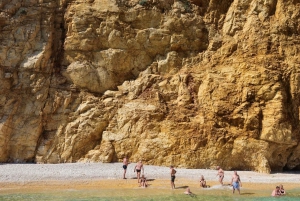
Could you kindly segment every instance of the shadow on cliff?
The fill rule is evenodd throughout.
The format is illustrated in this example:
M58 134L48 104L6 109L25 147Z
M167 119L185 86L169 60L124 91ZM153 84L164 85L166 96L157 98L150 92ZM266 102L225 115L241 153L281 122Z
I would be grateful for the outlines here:
M269 174L300 174L300 170L291 170L289 171L273 171Z

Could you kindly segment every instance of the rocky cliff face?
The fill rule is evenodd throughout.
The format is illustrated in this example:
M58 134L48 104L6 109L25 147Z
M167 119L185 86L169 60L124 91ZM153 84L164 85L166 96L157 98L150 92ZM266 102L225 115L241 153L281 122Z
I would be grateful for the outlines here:
M13 162L62 163L67 162L116 162L127 156L133 161L141 159L147 164L170 165L192 168L209 168L219 165L226 169L239 169L266 172L300 168L300 67L300 0L233 0L229 1L201 0L25 0L2 0L0 7L0 162Z

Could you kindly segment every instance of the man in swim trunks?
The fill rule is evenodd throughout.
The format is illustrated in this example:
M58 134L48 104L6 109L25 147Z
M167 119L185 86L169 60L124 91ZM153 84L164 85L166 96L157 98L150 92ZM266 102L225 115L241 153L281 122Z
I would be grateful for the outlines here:
M235 189L237 189L240 195L240 188L242 185L240 178L240 177L237 173L237 171L234 171L234 174L233 174L231 183L233 187L233 194L235 191Z
M170 166L171 181L171 188L174 189L175 189L175 182L174 184L175 180L175 175L177 171L175 170L173 166Z
M219 181L221 184L222 185L223 185L224 173L224 171L219 167L221 166L217 166L217 168L216 168L218 171L217 175L219 179Z
M140 177L141 169L144 174L144 169L141 159L136 165L134 169L134 172L137 172L137 175L138 183L140 183Z
M125 175L126 173L127 167L129 163L127 158L126 156L123 160L123 167L124 171L123 175L123 179L126 179Z

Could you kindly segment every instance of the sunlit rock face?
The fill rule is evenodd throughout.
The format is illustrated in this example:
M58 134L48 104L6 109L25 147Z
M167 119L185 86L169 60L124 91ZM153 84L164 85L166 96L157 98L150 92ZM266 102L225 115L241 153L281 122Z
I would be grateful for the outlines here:
M192 168L214 168L217 164L227 170L237 169L263 172L278 171L285 169L300 169L300 126L300 70L299 65L300 33L300 1L271 0L267 1L253 0L238 1L186 0L37 0L11 1L5 0L0 3L0 162L64 163L69 162L116 162L127 156L130 161L143 160L146 164L165 165Z

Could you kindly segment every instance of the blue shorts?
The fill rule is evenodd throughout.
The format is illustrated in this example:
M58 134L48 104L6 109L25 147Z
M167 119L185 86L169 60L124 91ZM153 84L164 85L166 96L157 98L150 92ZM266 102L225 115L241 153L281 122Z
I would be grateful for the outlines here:
M233 184L233 189L239 189L240 187L239 186L239 182L233 182L232 186Z
M126 170L127 169L127 165L123 165L123 169Z

